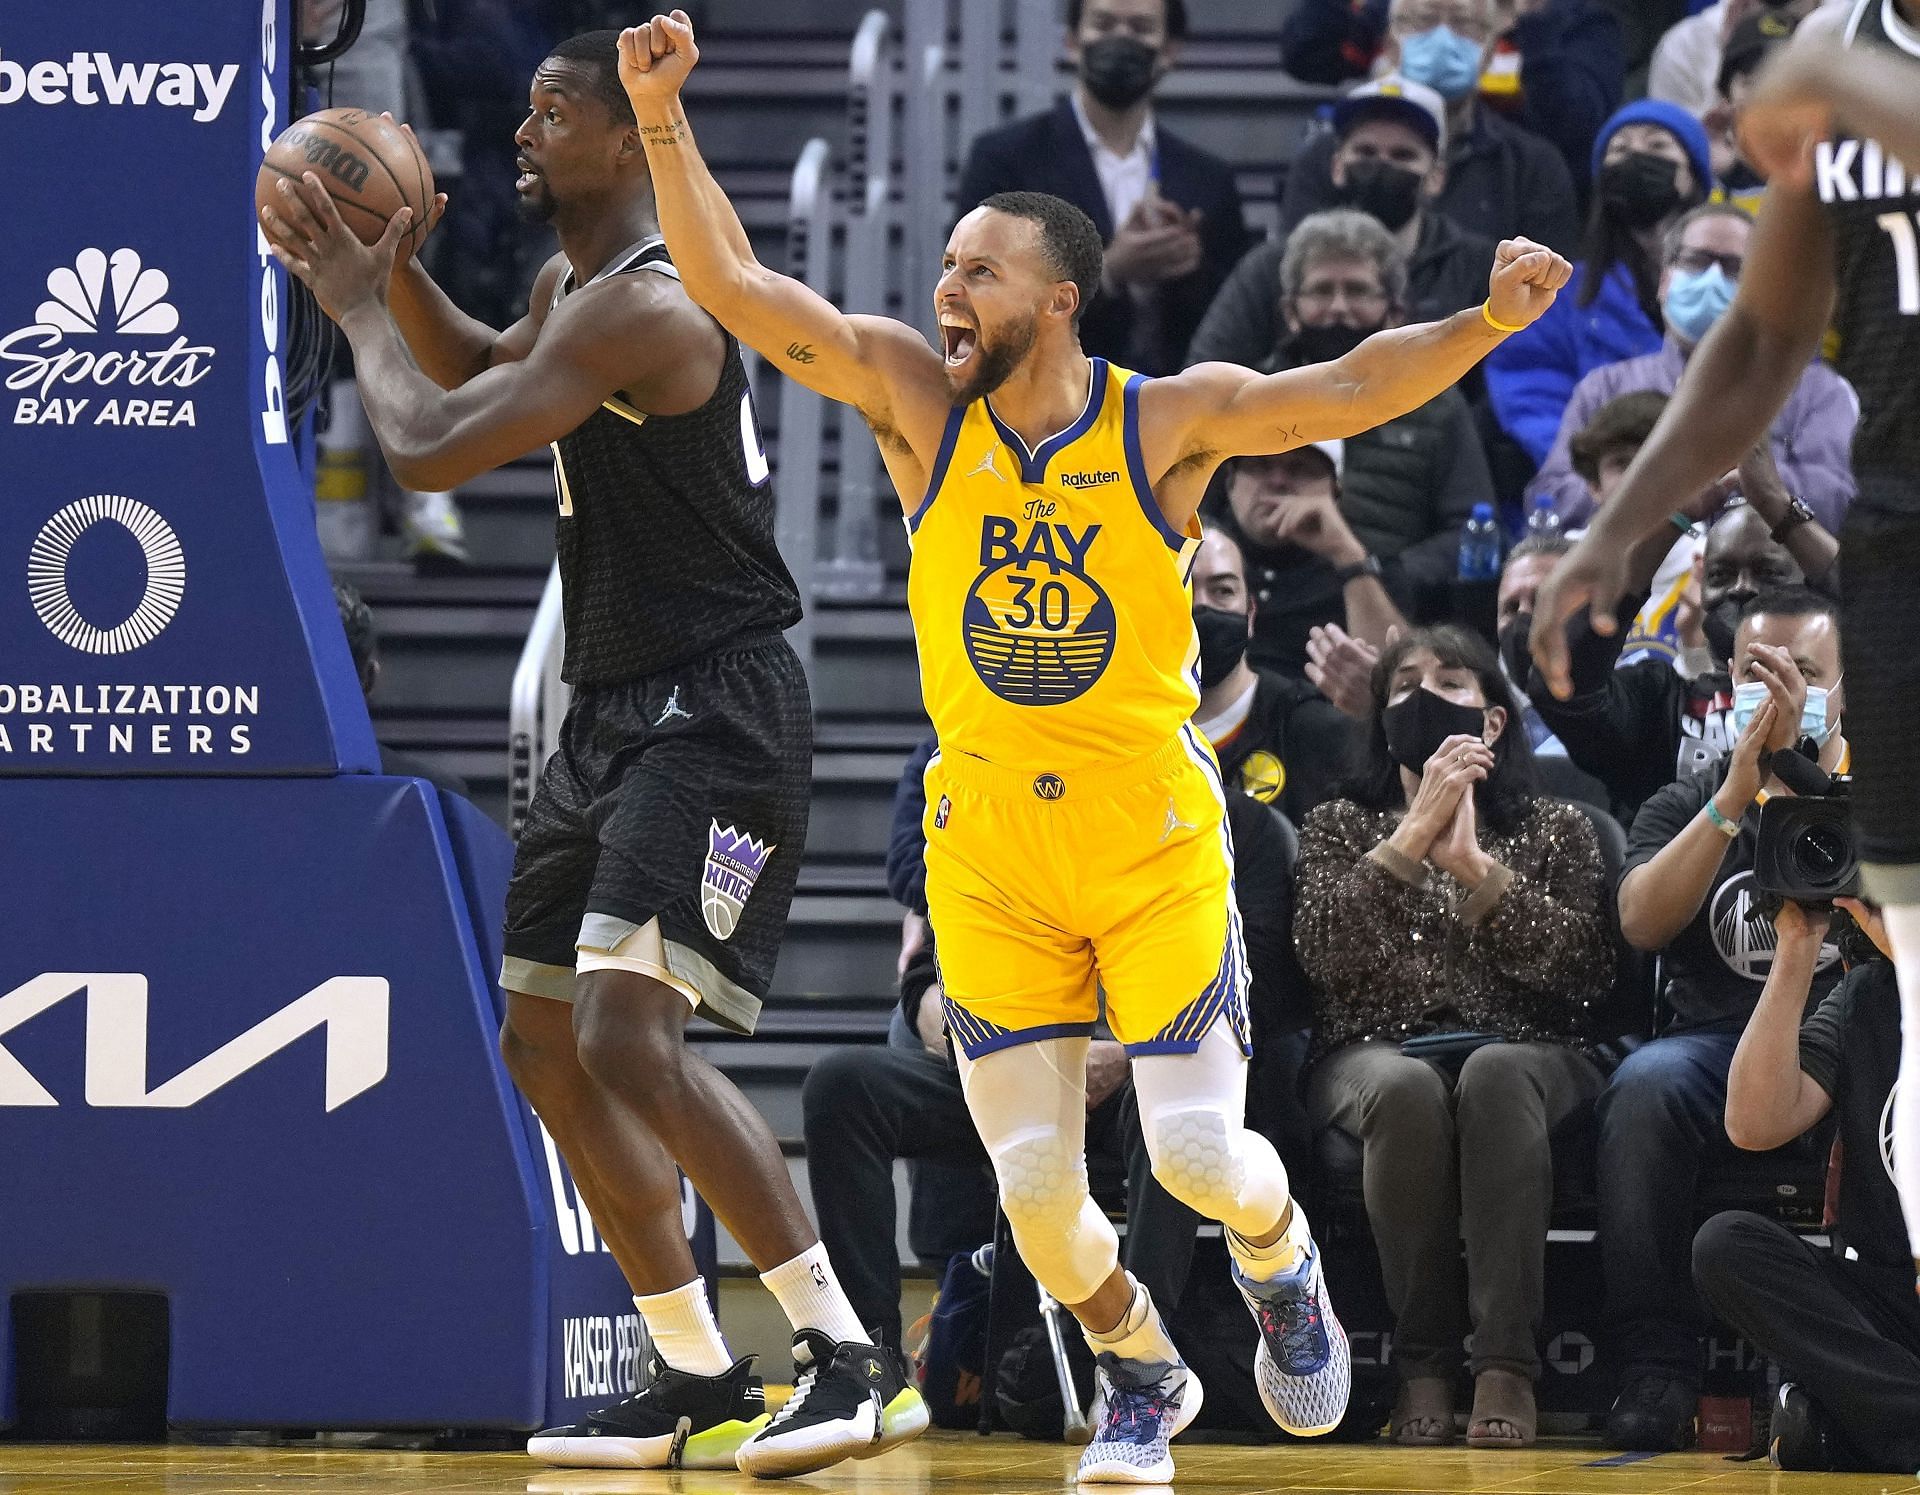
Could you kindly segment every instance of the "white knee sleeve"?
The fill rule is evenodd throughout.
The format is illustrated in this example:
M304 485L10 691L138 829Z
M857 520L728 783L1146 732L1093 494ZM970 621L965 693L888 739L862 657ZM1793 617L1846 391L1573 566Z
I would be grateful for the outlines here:
M1246 1184L1247 1166L1240 1138L1245 1129L1239 1121L1216 1109L1197 1106L1169 1108L1143 1121L1154 1177L1174 1196L1203 1215L1218 1220L1235 1213Z

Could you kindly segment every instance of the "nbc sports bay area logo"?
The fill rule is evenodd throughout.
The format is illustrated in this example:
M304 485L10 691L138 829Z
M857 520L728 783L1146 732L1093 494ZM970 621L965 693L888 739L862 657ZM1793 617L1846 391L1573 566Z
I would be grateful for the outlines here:
M195 403L189 392L212 372L215 348L192 342L180 329L180 315L168 298L172 284L164 270L144 264L137 249L81 249L72 263L51 269L31 321L0 337L0 386L13 398L9 422L15 426L167 429L197 426Z

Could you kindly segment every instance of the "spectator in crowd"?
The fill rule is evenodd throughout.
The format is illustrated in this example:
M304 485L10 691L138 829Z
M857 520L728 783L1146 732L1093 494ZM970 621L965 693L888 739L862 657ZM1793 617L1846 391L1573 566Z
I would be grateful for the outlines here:
M1314 624L1343 619L1347 629L1379 648L1392 628L1404 622L1383 580L1384 564L1358 538L1341 507L1343 443L1328 440L1266 457L1235 459L1222 467L1226 505L1216 520L1241 546L1253 604L1253 632L1247 658L1258 668L1297 677L1305 671L1307 634Z
M1564 701L1553 698L1536 668L1528 676L1528 692L1544 723L1559 737L1573 761L1606 785L1616 818L1631 825L1643 804L1667 784L1715 765L1737 738L1730 671L1738 619L1759 594L1808 582L1829 583L1838 551L1837 542L1815 523L1801 523L1777 531L1758 505L1743 503L1729 507L1707 530L1702 577L1702 627L1713 667L1687 675L1659 656L1616 668L1627 635L1596 635L1585 621L1572 625L1574 692ZM1653 536L1635 555L1636 592L1622 607L1638 613L1645 604L1646 586L1670 548L1672 535ZM1676 519L1691 521L1719 506L1725 495L1717 488L1697 497ZM1741 469L1743 487L1765 493L1757 451Z
M1747 213L1731 204L1705 204L1686 213L1666 231L1658 288L1666 335L1657 351L1595 368L1578 382L1565 406L1553 444L1526 494L1529 504L1546 494L1568 525L1583 522L1595 507L1590 485L1572 466L1572 440L1605 404L1630 391L1648 390L1671 396L1696 345L1730 304L1742 270L1753 227ZM1772 455L1787 491L1807 505L1821 524L1836 535L1854 492L1849 455L1859 404L1849 384L1823 362L1809 363L1775 420L1771 434Z
M1450 390L1406 414L1347 440L1335 484L1320 463L1317 484L1327 492L1326 512L1340 514L1351 536L1310 520L1315 511L1296 505L1275 510L1270 517L1300 527L1264 532L1249 507L1261 496L1277 497L1280 475L1313 461L1297 453L1235 462L1229 489L1258 590L1273 590L1261 570L1292 570L1282 598L1261 596L1254 661L1298 676L1303 670L1308 628L1339 617L1344 587L1377 576L1402 608L1424 606L1456 573L1460 529L1475 503L1489 498L1492 484L1471 414L1458 390ZM1280 310L1286 337L1260 365L1270 369L1330 361L1347 354L1373 333L1403 320L1407 262L1392 235L1376 219L1353 209L1335 209L1308 219L1289 238L1279 269ZM1291 568L1265 553L1290 539L1294 548ZM1357 631L1380 644L1385 630L1363 620ZM1349 610L1362 599L1346 595Z
M1756 911L1754 867L1758 802L1789 791L1770 774L1769 755L1811 748L1828 773L1847 767L1837 604L1802 587L1768 593L1751 604L1739 625L1733 662L1735 745L1728 757L1657 792L1635 817L1618 897L1621 933L1636 949L1661 952L1669 1021L1666 1031L1625 1058L1600 1099L1598 1191L1608 1345L1622 1371L1622 1389L1606 1423L1609 1442L1627 1450L1670 1450L1689 1442L1701 1377L1699 1335L1706 1325L1688 1268L1696 1185L1708 1147L1723 1138L1728 1076L1736 1047L1775 959L1773 929ZM1809 964L1813 990L1823 995L1837 975L1838 952L1825 946Z
M1568 288L1536 323L1493 349L1484 366L1493 411L1499 423L1537 465L1546 459L1568 402L1580 380L1599 366L1658 351L1661 343L1660 284L1664 235L1682 214L1705 199L1712 185L1709 145L1698 120L1671 105L1642 100L1616 111L1594 143L1591 157L1597 182L1580 263Z
M1766 180L1742 154L1738 131L1739 118L1755 75L1764 62L1794 34L1799 18L1791 8L1767 6L1741 20L1728 37L1718 75L1716 99L1701 117L1711 141L1716 179L1721 183L1726 199L1755 215L1765 194Z
M1602 1089L1603 1073L1585 1052L1591 1008L1607 995L1613 971L1605 869L1594 827L1583 812L1537 794L1526 735L1514 728L1497 659L1480 636L1453 626L1413 631L1385 650L1375 671L1367 750L1348 794L1311 814L1301 838L1295 941L1318 996L1307 1108L1316 1126L1342 1128L1362 1143L1364 1195L1395 1323L1394 1358L1402 1382L1391 1425L1400 1443L1451 1442L1453 1384L1470 1327L1475 1388L1467 1441L1476 1446L1529 1446L1536 1432L1534 1393L1552 1188L1549 1131Z
M1724 58L1723 47L1745 19L1765 13L1795 23L1819 7L1820 0L1717 0L1674 24L1661 39L1654 52L1648 76L1647 93L1650 98L1668 102L1695 115L1704 115L1713 107Z
M333 581L335 602L364 698L371 701L381 673L378 634L370 609L357 589L345 581ZM377 742L382 775L424 779L442 791L467 799L470 790L464 780L412 754Z
M1246 658L1257 611L1248 587L1245 562L1239 542L1225 529L1209 527L1200 543L1191 576L1199 654L1201 698L1193 720L1216 754L1224 781L1261 802L1279 807L1297 827L1310 810L1330 796L1334 777L1344 771L1350 736L1348 720L1318 692L1300 679L1253 667Z
M1520 234L1569 253L1580 237L1574 171L1585 174L1586 147L1619 93L1617 40L1578 42L1559 23L1573 17L1609 32L1616 24L1588 0L1550 0L1545 4L1503 0L1393 0L1385 9L1384 70L1432 88L1447 100L1447 177L1435 205L1462 229L1494 240ZM1530 12L1519 25L1532 36L1522 80L1529 106L1517 120L1484 106L1478 95L1479 80L1499 36L1522 5ZM1305 143L1289 167L1279 218L1282 236L1307 215L1335 204L1331 164L1336 142L1323 133ZM1354 10L1343 0L1301 0L1289 28L1329 22L1344 27ZM1295 75L1298 52L1283 44L1283 53ZM1564 36L1567 43L1556 58L1552 42ZM1339 77L1357 76L1367 72L1364 64ZM1571 159L1561 152L1577 144Z
M1152 110L1152 93L1174 64L1187 27L1185 0L1068 0L1066 49L1078 72L1075 88L1051 110L979 136L971 145L956 202L962 213L996 192L1039 190L1067 199L1088 213L1106 242L1102 284L1080 323L1080 343L1087 353L1154 376L1176 371L1210 301L1250 243L1241 202L1230 165L1160 126Z
M969 1116L945 1032L935 948L937 932L906 961L899 992L910 1043L850 1046L831 1052L810 1070L801 1092L810 1182L824 1243L858 1316L886 1343L899 1348L901 1295L892 1168L896 1157L936 1162L974 1174L979 1193L949 1196L949 1205L966 1214L973 1245L991 1236L993 1192L988 1159ZM1305 1124L1297 1094L1310 1008L1306 984L1292 951L1293 879L1288 838L1275 811L1231 790L1226 814L1235 849L1235 887L1249 965L1249 1006L1254 1048L1248 1095L1249 1123L1265 1131L1293 1172L1305 1175ZM1121 1045L1099 1037L1088 1054L1089 1148L1125 1159L1129 1180L1126 1265L1163 1305L1179 1302L1200 1218L1153 1180ZM922 825L924 797L914 797L925 764L910 764L896 800L895 847ZM901 886L912 889L924 876L889 860ZM909 1230L916 1244L954 1229L952 1219L933 1223L944 1231Z
M1564 746L1552 732L1526 694L1525 686L1530 668L1528 645L1535 595L1560 558L1572 548L1573 541L1567 536L1529 535L1506 556L1499 582L1496 605L1497 647L1503 679L1513 699L1514 727L1525 732L1534 757L1536 776L1542 790L1559 798L1575 800L1604 811L1611 809L1608 793L1600 782L1571 761Z
M1878 912L1854 898L1835 900L1873 946L1802 1025L1825 938L1828 915L1788 902L1776 917L1777 950L1763 994L1736 1048L1728 1083L1725 1126L1735 1145L1754 1150L1775 1149L1837 1112L1839 1163L1829 1250L1817 1249L1774 1220L1746 1212L1722 1212L1704 1225L1692 1244L1695 1282L1717 1316L1783 1370L1769 1440L1774 1467L1790 1470L1866 1470L1907 1475L1920 1465L1920 1303L1882 1131L1896 1080L1902 1031L1892 951Z
M1436 320L1484 300L1496 246L1493 240L1461 229L1433 206L1446 178L1444 103L1431 89L1391 77L1358 86L1334 111L1335 148L1331 164L1335 203L1369 213L1391 233L1407 266L1406 320L1417 322ZM1257 367L1282 339L1278 287L1286 240L1278 237L1255 245L1238 264L1211 304L1188 352L1188 363L1219 361Z

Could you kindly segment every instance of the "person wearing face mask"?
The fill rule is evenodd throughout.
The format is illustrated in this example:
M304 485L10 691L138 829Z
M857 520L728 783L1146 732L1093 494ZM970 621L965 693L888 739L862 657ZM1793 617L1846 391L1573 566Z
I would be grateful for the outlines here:
M1434 206L1446 182L1445 103L1433 90L1392 75L1358 86L1334 108L1333 200L1328 205L1352 207L1376 219L1392 236L1406 265L1408 315L1414 321L1438 318L1476 304L1482 293L1484 267L1495 248L1493 239L1462 229ZM1258 367L1284 335L1273 290L1289 240L1285 236L1264 241L1246 253L1215 297L1187 352L1187 364L1220 361Z
M1025 190L1050 193L1076 205L1092 219L1106 243L1100 290L1083 312L1079 335L1083 351L1152 376L1177 372L1189 342L1228 271L1242 258L1251 240L1231 166L1161 125L1153 110L1153 94L1175 63L1188 28L1185 0L1068 0L1065 49L1077 75L1074 89L1052 109L977 136L968 152L954 206L962 214L996 193Z
M1605 785L1576 765L1526 695L1525 685L1531 665L1527 650L1534 595L1561 555L1573 547L1568 537L1532 535L1522 540L1508 555L1501 571L1496 607L1497 649L1503 678L1513 695L1515 729L1525 731L1534 755L1536 774L1543 790L1559 798L1579 801L1604 812L1612 809Z
M1705 199L1712 185L1709 142L1697 119L1669 105L1643 99L1616 111L1592 146L1596 190L1571 296L1561 298L1550 315L1497 350L1486 362L1486 381L1493 412L1501 427L1537 465L1547 459L1567 405L1580 380L1600 366L1659 351L1662 337L1661 286L1664 236L1682 214Z
M1572 466L1571 443L1607 403L1628 393L1643 390L1671 396L1697 344L1730 305L1744 265L1752 227L1750 217L1731 204L1705 204L1682 215L1665 233L1659 289L1665 335L1657 351L1597 367L1581 379L1568 400L1550 451L1525 493L1528 505L1547 495L1568 524L1582 523L1595 507L1589 484ZM1860 408L1851 386L1825 362L1813 361L1805 367L1771 425L1769 445L1779 481L1740 490L1769 523L1786 533L1806 512L1836 536L1856 490L1849 455Z
M1583 622L1573 626L1575 690L1567 700L1552 696L1536 665L1527 675L1529 698L1574 762L1606 785L1615 817L1628 825L1644 803L1667 784L1715 765L1736 741L1730 668L1737 622L1743 609L1762 592L1830 580L1838 544L1818 525L1803 525L1797 542L1816 567L1809 573L1751 506L1736 503L1708 527L1702 562L1702 630L1711 665L1685 676L1664 656L1616 668L1628 634L1600 635ZM1648 584L1671 547L1677 529L1672 528L1643 542L1635 554L1636 590L1631 601L1633 614L1646 602ZM1691 523L1725 499L1716 487L1697 497L1675 520Z
M1331 793L1334 779L1343 772L1350 743L1349 720L1305 682L1250 665L1247 656L1256 616L1240 543L1226 530L1209 527L1199 547L1191 576L1201 696L1193 721L1213 749L1225 783L1283 811L1296 826Z
M1249 548L1249 568L1263 597L1254 650L1254 662L1298 676L1304 668L1307 631L1315 624L1340 620L1345 589L1364 573L1381 579L1400 607L1436 609L1457 568L1460 529L1475 503L1487 498L1492 484L1470 411L1457 389L1449 389L1408 413L1347 439L1329 513L1313 514L1299 504L1274 509L1267 524L1262 498L1284 496L1261 479L1281 477L1260 461L1237 463L1228 490L1239 535ZM1282 341L1256 365L1275 370L1337 360L1381 328L1400 324L1406 291L1406 262L1396 241L1375 218L1352 209L1334 209L1306 220L1289 238L1280 262L1278 308ZM1382 643L1384 631L1360 621L1367 637Z
M1442 96L1446 107L1446 177L1433 206L1468 232L1496 240L1516 232L1571 252L1580 236L1576 177L1586 176L1586 150L1598 124L1619 98L1617 25L1604 9L1585 0L1507 3L1503 0L1401 0L1357 10L1344 0L1302 0L1287 25L1311 25L1317 17L1343 27L1357 18L1372 32L1359 65L1313 81L1337 82L1365 74L1377 47L1383 72L1429 87ZM1337 201L1331 167L1337 140L1328 132L1305 141L1289 167L1279 218L1280 233ZM1521 82L1525 106L1510 115L1484 105L1478 89L1482 73L1504 31L1522 45ZM1283 40L1283 58L1296 77L1309 78L1290 59L1296 55Z
M1647 801L1634 820L1618 896L1621 932L1636 949L1660 953L1668 1028L1622 1061L1599 1102L1599 1223L1606 1291L1606 1349L1622 1372L1622 1389L1606 1423L1614 1447L1657 1451L1683 1447L1691 1438L1700 1374L1699 1336L1707 1325L1686 1269L1697 1180L1711 1145L1724 1145L1728 1076L1737 1044L1775 961L1775 931L1758 909L1753 871L1759 806L1771 795L1791 793L1770 770L1771 756L1801 751L1830 773L1846 773L1851 758L1843 729L1845 693L1836 602L1802 587L1766 592L1746 607L1735 638L1731 719L1738 740L1725 759L1666 787ZM1837 951L1829 945L1815 955L1810 991L1823 997L1839 975Z
M1474 1394L1466 1441L1477 1447L1527 1446L1534 1438L1545 1241L1552 1196L1549 1131L1602 1089L1602 1071L1587 1053L1590 1009L1609 992L1614 967L1605 868L1594 827L1582 811L1538 794L1526 734L1513 727L1497 658L1479 635L1452 626L1412 631L1385 650L1372 676L1373 707L1363 758L1345 794L1307 818L1296 877L1295 947L1318 994L1306 1104L1314 1124L1350 1132L1364 1152L1364 1195L1395 1325L1393 1360L1402 1381L1390 1428L1402 1444L1439 1444L1454 1438L1452 1391L1470 1329Z

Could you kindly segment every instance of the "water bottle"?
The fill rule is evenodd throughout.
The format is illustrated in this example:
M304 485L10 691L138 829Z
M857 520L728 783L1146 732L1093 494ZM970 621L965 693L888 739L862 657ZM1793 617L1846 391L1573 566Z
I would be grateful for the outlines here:
M1526 521L1526 534L1528 538L1556 539L1564 532L1564 520L1558 513L1553 498L1549 495L1542 495L1536 501Z
M1484 502L1474 505L1469 519L1463 528L1459 553L1458 580L1473 582L1497 580L1500 574L1502 555L1502 541L1492 505Z

